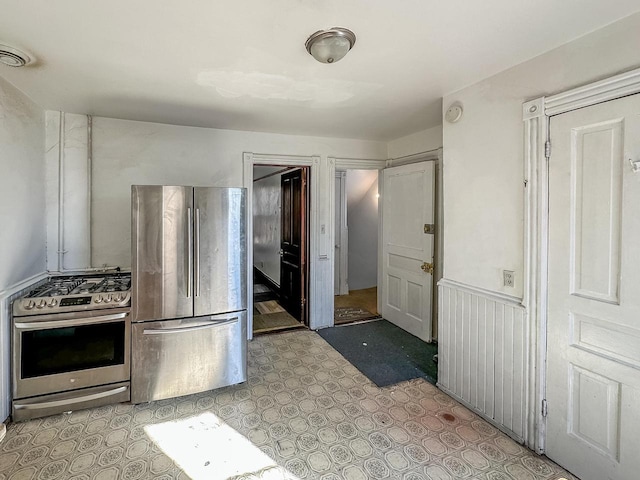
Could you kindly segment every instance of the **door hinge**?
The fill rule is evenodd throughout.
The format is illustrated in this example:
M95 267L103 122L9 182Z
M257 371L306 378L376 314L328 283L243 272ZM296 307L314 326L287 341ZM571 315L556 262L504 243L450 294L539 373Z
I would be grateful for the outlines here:
M550 158L551 152L551 141L549 140L548 139L545 143L545 158L548 159Z
M301 306L304 307L306 303L306 298L302 298L301 301Z
M427 234L435 234L435 224L424 224L424 233Z
M542 412L542 417L547 417L548 409L548 404L546 399L543 399L542 402L542 407L541 414Z

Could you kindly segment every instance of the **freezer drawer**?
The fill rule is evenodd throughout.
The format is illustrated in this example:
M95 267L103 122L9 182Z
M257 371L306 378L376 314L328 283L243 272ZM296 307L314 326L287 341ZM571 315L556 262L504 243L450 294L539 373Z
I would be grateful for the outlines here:
M246 311L226 314L167 321L132 323L132 352L131 397L132 403L140 403L192 394L247 381L247 326Z

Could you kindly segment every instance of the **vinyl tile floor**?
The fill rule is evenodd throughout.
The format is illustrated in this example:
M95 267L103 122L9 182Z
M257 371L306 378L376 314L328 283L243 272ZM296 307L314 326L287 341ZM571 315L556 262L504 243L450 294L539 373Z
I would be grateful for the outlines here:
M433 479L540 480L574 479L554 463L527 450L421 378L385 388L376 387L313 331L300 330L258 337L249 343L249 377L247 383L195 395L139 405L119 404L22 422L9 424L6 437L0 444L0 479L78 479L291 479L352 480L385 478L407 480Z

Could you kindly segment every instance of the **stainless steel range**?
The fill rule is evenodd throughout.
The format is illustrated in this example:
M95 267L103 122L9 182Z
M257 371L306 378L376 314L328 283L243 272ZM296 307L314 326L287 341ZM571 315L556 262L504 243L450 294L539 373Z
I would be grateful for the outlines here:
M16 421L84 408L130 400L130 326L131 278L129 273L112 274L53 277L13 303L13 388L12 415Z

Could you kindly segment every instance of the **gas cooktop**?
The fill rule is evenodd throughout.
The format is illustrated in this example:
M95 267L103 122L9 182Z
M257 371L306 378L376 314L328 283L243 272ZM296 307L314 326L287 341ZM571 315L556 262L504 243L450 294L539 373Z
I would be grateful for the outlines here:
M54 276L35 288L13 303L13 315L18 316L48 314L80 310L88 310L130 306L131 274L119 272L111 274L61 276Z

